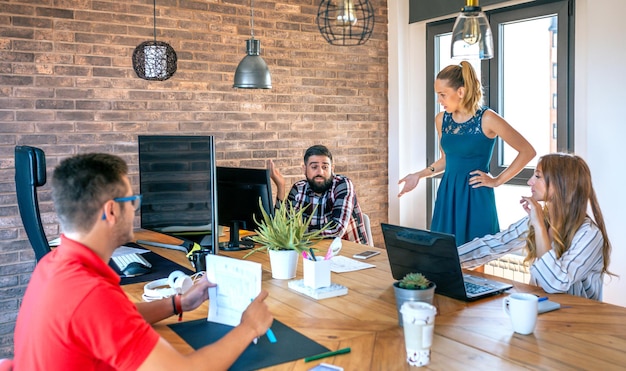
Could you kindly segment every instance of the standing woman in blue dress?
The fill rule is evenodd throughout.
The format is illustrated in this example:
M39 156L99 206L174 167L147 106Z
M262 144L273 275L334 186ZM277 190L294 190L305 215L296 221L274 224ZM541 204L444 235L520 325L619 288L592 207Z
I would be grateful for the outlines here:
M437 194L431 226L431 230L456 235L457 247L475 238L500 232L495 201L494 188L507 182L520 172L535 156L536 152L529 142L497 113L482 104L483 93L481 84L470 62L463 61L458 65L450 65L438 73L434 86L438 101L444 110L436 115L436 128L440 139L441 157L425 169L408 175L398 182L404 184L399 197L415 188L420 180L444 173ZM497 136L518 152L513 162L496 177L491 176L489 166Z

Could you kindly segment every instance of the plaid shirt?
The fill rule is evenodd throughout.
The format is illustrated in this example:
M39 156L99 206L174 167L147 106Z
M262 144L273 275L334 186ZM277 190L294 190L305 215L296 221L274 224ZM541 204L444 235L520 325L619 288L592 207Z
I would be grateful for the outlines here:
M330 221L334 222L332 226L321 234L326 237L337 237L363 244L368 244L368 240L361 211L352 181L346 177L334 174L331 187L321 195L315 194L311 189L306 179L296 182L290 190L287 200L298 210L303 207L307 208L303 217L308 218L315 207L315 214L311 221L310 230L318 229Z

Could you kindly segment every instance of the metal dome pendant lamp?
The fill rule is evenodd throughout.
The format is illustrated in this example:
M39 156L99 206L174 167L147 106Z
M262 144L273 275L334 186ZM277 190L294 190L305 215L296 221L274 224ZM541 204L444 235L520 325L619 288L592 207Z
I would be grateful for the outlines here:
M169 44L156 40L156 0L152 1L154 6L153 24L154 40L144 42L138 45L135 49L132 56L133 67L138 77L147 80L163 81L168 79L173 76L177 69L177 56L175 51Z
M368 41L373 31L375 22L373 5L372 7L370 0L322 0L318 9L317 20L317 24L321 34L331 45L346 46L352 46L361 45Z
M479 5L479 0L467 0L466 6L462 8L462 11L457 18L453 27L451 49L451 58L456 59L489 59L493 57L493 36L486 16Z
M246 41L246 46L247 54L240 62L236 70L234 77L233 88L256 89L272 89L271 76L267 64L260 55L260 41L254 38L253 0L251 0L251 38Z

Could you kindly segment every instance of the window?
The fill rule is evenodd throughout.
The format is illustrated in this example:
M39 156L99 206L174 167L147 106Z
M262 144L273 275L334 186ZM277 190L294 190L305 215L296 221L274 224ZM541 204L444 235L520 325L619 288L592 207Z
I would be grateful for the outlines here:
M519 174L505 185L496 188L496 198L501 228L505 227L523 216L523 210L510 207L520 196L528 193L525 186L540 156L555 151L573 151L572 87L570 83L573 73L570 43L573 38L570 34L570 16L568 12L569 1L543 1L539 6L533 3L493 10L488 15L494 38L495 57L485 61L470 61L479 74L484 88L484 103L502 116L534 146L538 156ZM427 25L427 114L429 125L427 155L429 164L439 158L439 146L437 133L434 124L434 118L441 108L437 103L433 88L435 76L443 68L458 61L450 59L450 42L454 19L431 23ZM498 138L490 168L492 174L497 175L513 161L517 153ZM428 185L430 217L439 180L434 177Z

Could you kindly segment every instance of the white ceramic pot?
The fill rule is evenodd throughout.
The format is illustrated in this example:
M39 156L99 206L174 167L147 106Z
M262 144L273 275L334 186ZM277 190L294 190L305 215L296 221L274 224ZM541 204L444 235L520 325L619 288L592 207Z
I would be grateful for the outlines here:
M296 250L269 250L269 254L272 276L273 278L278 279L291 279L295 277L297 268L298 260L298 254Z

